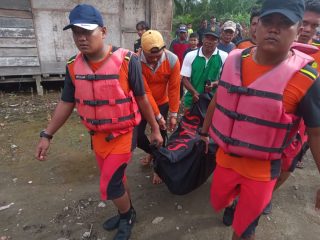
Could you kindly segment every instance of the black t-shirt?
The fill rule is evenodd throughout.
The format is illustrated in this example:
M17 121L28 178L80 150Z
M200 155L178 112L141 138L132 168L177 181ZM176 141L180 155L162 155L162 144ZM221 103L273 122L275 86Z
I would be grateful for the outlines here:
M137 53L139 49L140 47L141 49L141 38L137 39L134 43L134 52Z
M298 114L303 117L305 123L307 127L313 128L320 127L320 78L317 78L300 102L298 108Z

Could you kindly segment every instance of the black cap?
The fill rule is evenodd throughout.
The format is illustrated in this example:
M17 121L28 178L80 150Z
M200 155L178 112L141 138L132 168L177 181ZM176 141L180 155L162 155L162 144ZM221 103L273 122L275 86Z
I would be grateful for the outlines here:
M265 0L263 3L260 14L260 18L274 13L278 13L283 15L286 17L294 24L302 20L303 18L305 8L305 4L304 0Z
M90 5L86 4L79 4L70 12L69 17L70 23L62 29L66 30L74 26L77 26L88 30L92 30L99 26L103 28L104 25L102 17L100 13L97 9Z
M220 30L219 32L218 27L215 27L217 28L213 31L209 30L203 33L205 34L202 35L207 36L205 35L212 36L213 36L217 38L220 38Z

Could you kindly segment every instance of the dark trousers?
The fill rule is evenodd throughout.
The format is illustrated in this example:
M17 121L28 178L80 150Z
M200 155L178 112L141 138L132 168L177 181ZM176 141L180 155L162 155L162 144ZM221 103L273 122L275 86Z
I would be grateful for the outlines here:
M150 144L150 142L148 138L145 133L147 122L145 119L142 119L142 120L138 126L138 139L137 144L138 148L139 148L150 154L151 152L151 150L149 146ZM158 106L161 114L164 118L166 121L168 115L169 107L168 103L165 103L164 105ZM160 130L160 132L163 138L163 146L165 146L167 137L167 130Z

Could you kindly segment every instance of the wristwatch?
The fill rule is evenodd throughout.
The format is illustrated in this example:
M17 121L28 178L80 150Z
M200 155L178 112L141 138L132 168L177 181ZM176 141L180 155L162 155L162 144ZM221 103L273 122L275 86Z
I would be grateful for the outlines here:
M40 136L42 139L42 137L46 138L50 140L53 138L53 135L48 134L44 131L46 130L44 130L40 132Z

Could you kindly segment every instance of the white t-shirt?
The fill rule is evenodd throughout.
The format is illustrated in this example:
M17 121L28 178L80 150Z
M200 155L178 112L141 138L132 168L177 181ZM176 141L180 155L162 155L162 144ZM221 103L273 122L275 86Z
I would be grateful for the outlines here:
M184 59L180 74L183 76L187 77L191 77L192 68L192 64L195 59L197 55L198 49L196 50L194 50L188 53L187 54ZM212 56L218 54L220 55L222 62L223 65L228 55L229 54L225 52L216 48L214 52L213 51ZM204 57L206 61L206 65L210 59L209 57L209 59L204 56L202 50L202 46L199 51L199 55L200 57Z

